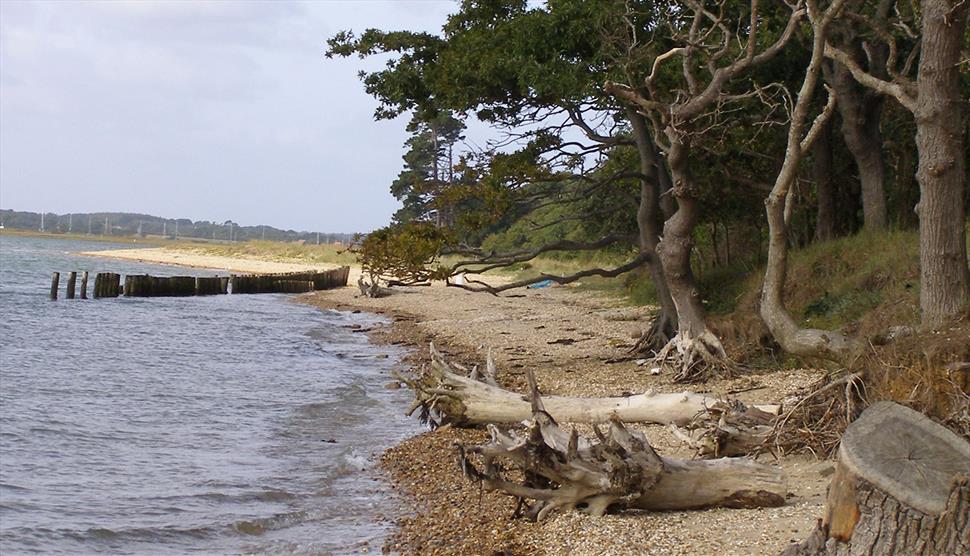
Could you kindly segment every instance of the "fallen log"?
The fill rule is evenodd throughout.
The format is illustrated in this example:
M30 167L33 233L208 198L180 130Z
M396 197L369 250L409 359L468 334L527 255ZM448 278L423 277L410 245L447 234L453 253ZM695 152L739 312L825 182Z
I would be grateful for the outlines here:
M781 468L738 458L725 458L714 460L679 460L662 457L655 452L643 434L626 428L619 419L610 419L608 432L604 434L594 427L598 437L598 443L580 436L574 428L570 434L565 433L545 407L545 398L540 398L533 375L529 371L531 420L525 437L503 432L490 424L491 441L481 446L460 449L460 462L466 475L481 482L484 488L503 492L519 499L518 515L522 509L530 519L540 520L557 510L580 509L598 517L608 510L632 509L653 510L683 510L716 507L746 508L783 505L787 491L787 478ZM524 478L521 482L515 482L503 474L508 463ZM482 470L475 466L468 454L481 455Z
M449 364L432 343L430 347L431 355L431 369L424 376L413 379L397 376L415 392L416 399L408 415L420 408L424 418L430 420L434 426L448 424L463 426L519 422L531 418L532 411L528 396L501 388L495 381L495 366L490 354L486 362L486 371L483 375L475 368L468 372L469 377L458 373L457 365ZM689 392L673 393L646 393L622 397L584 398L560 396L543 396L545 410L557 421L577 423L604 423L614 419L621 422L632 422L685 425L708 414L709 409L716 407L728 408L719 399ZM756 406L765 413L778 414L779 406ZM730 406L733 412L745 407L736 403Z
M878 402L867 409L847 428L838 451L838 463L829 490L824 515L814 532L800 544L792 545L782 553L786 556L877 554L938 555L970 554L970 443L920 413L891 402Z

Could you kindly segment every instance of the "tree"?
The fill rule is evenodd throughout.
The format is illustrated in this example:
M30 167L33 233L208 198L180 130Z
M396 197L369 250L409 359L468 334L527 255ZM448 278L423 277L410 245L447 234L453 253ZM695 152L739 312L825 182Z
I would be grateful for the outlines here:
M455 165L455 145L464 138L462 133L466 125L449 113L443 112L426 120L414 116L406 128L412 135L406 142L407 151L403 156L405 167L391 185L391 193L404 204L395 216L396 222L406 222L417 220L433 219L439 228L454 221L453 207L448 202L447 189L456 186Z
M825 54L846 68L860 84L893 98L913 113L916 121L916 141L919 157L917 177L920 188L920 201L917 206L920 242L920 303L922 323L931 328L940 326L962 312L970 300L970 278L966 242L966 171L964 103L960 93L961 50L966 46L966 31L970 2L944 0L922 0L920 4L921 34L917 79L914 83L896 68L896 39L884 29L877 29L888 44L890 53L886 65L888 77L884 78L867 71L846 52L830 44L826 45Z
M802 356L817 357L847 363L861 352L862 345L856 340L835 332L801 328L784 307L784 289L787 271L790 213L787 209L800 162L813 143L825 129L834 109L836 100L835 92L831 90L827 104L807 130L806 126L813 96L822 71L826 38L830 27L842 8L844 0L834 0L824 12L820 11L815 0L808 0L808 16L813 29L813 41L812 56L808 66L792 112L784 161L765 204L769 230L769 247L760 310L761 316L773 336L787 353Z
M671 191L677 202L677 211L665 222L658 252L678 316L678 334L658 355L659 360L675 368L682 379L696 379L725 366L726 354L720 340L708 327L700 293L695 283L691 263L694 230L699 219L702 184L695 179L691 163L693 144L712 129L723 126L721 111L726 102L755 96L759 91L733 93L729 88L752 69L778 55L793 35L803 14L799 7L791 9L783 29L773 39L763 40L761 34L771 32L758 2L754 0L747 8L747 37L743 39L724 23L739 14L726 14L723 4L720 13L711 13L700 3L686 2L685 9L670 7L662 24L669 30L671 46L638 43L634 33L631 44L652 61L641 76L643 86L606 82L605 90L635 107L651 121L657 138L663 137L664 143L658 143L665 152L673 183ZM681 63L679 74L662 74L658 70L678 59ZM661 83L663 76L674 81Z
M635 213L640 230L638 264L647 262L656 284L662 308L645 339L644 348L660 349L672 335L677 318L663 275L662 266L654 250L659 239L660 195L666 173L649 136L644 133L640 115L624 124L624 118L629 112L603 93L599 84L614 66L601 54L604 50L599 25L591 34L589 26L600 21L604 27L615 27L623 8L618 3L568 1L551 3L545 8L528 8L525 2L487 3L466 2L444 27L442 39L424 35L367 30L358 39L353 33L342 33L331 39L329 55L369 55L379 52L403 52L387 70L364 76L366 90L380 99L379 118L411 109L427 111L429 105L459 112L475 112L479 118L509 130L510 142L526 143L516 158L497 151L497 162L479 176L506 187L513 194L529 189L519 200L535 208L553 202L587 201L591 193L611 187L619 179L637 176L641 181L640 209ZM620 147L639 150L640 169L598 175L594 156ZM521 260L525 252L509 258L462 248L461 252L488 264ZM508 160L530 159L539 170L524 173L520 164L508 165ZM599 274L611 275L637 268L633 263L608 270L596 269ZM561 138L571 130L579 133L586 141ZM461 287L497 292L495 288L453 283ZM561 184L571 184L572 194L562 194ZM589 274L578 273L566 278L566 282ZM603 242L588 242L589 248L599 248ZM533 187L540 184L556 184L552 187ZM568 248L582 248L575 241Z

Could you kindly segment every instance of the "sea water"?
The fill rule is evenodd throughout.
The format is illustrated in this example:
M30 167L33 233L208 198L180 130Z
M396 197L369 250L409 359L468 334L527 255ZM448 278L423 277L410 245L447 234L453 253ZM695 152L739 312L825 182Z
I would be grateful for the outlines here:
M0 554L31 553L89 554L254 553L319 554L377 551L389 525L383 518L393 506L387 486L375 470L375 454L416 431L418 425L402 416L408 394L383 387L402 353L393 347L375 345L355 330L379 324L377 316L318 310L277 294L170 298L64 299L66 272L91 270L90 294L94 272L212 275L218 272L125 262L74 255L78 251L118 248L124 245L1 235L0 240ZM61 300L49 301L50 274L61 271Z

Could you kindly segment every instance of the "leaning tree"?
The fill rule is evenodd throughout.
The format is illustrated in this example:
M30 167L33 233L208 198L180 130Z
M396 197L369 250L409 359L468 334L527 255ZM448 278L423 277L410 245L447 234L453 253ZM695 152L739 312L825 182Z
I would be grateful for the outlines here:
M692 160L696 155L695 145L708 135L725 126L725 115L731 103L765 94L766 89L752 84L750 78L753 69L777 57L794 35L805 13L800 2L792 6L761 6L757 0L752 0L750 4L744 3L740 14L733 3L721 3L713 12L702 2L689 1L668 6L664 11L663 34L673 46L658 48L648 30L631 27L631 47L640 50L649 60L642 73L632 76L628 83L606 82L605 90L633 106L651 122L656 144L663 150L672 175L672 195L677 199L677 210L664 224L662 238L657 248L678 315L678 335L657 355L660 361L677 369L678 376L684 379L702 377L727 365L727 357L720 340L708 327L700 292L696 286L691 265L694 231L700 216L700 199L703 189L716 186L696 180ZM670 66L677 71L663 71Z
M473 268L494 268L522 262L551 251L595 249L632 239L639 252L626 263L610 269L589 269L566 276L544 276L500 287L450 280L450 285L494 293L544 280L566 283L591 275L614 276L646 265L655 284L661 309L637 347L648 351L662 348L676 331L677 315L656 250L660 237L660 224L664 218L662 194L669 189L669 175L642 116L603 92L600 84L617 70L616 57L608 47L612 30L621 26L626 7L614 2L565 1L530 8L525 1L496 4L465 3L448 21L440 38L423 34L369 30L359 36L346 32L331 38L329 55L398 53L385 70L364 76L365 88L381 102L377 117L391 117L408 110L471 112L507 133L507 140L494 148L479 166L479 187L468 194L506 201L505 209L518 211L558 203L586 201L596 193L616 195L632 179L639 181L638 198L629 214L636 225L636 238L609 229L598 242L557 242L512 253L489 253L466 245L450 247L449 252L467 257L449 270L453 276ZM632 167L611 167L610 162L622 158L618 150L636 151ZM514 209L508 201L512 197L518 202Z

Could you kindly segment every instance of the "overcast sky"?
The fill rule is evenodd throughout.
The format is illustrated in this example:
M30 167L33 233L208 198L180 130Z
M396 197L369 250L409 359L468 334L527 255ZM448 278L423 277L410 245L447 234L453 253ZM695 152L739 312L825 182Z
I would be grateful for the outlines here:
M381 66L384 61L324 58L325 40L341 29L381 28L437 31L456 5L452 1L236 2L115 1L97 3L0 0L0 208L63 213L73 212L120 211L218 221L231 219L243 225L267 224L281 228L342 232L367 231L387 223L398 204L387 190L400 169L406 117L376 123L372 116L377 101L365 94L356 72Z

